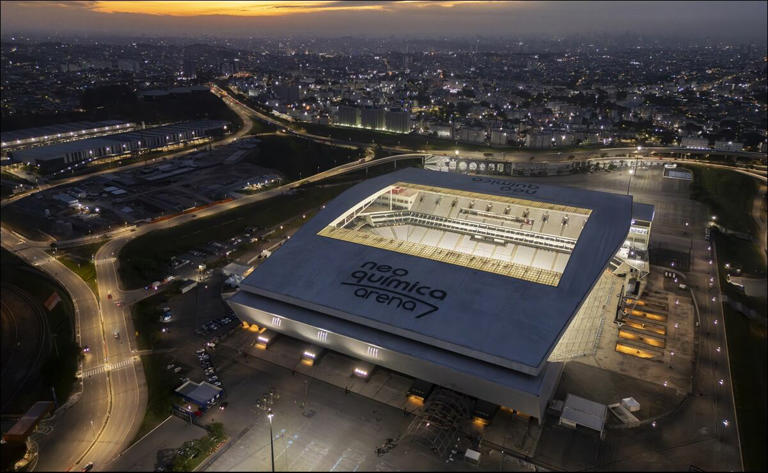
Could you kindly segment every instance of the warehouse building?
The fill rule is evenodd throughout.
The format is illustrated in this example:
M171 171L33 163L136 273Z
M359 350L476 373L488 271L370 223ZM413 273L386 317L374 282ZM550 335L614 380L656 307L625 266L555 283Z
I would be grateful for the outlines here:
M135 123L113 120L93 122L84 121L9 131L0 133L0 137L3 151L43 145L63 141L79 140L99 135L129 130L136 127Z
M616 311L625 277L615 271L623 264L610 265L626 242L632 219L632 197L578 189L421 170L410 168L365 181L340 195L240 283L240 291L227 301L242 320L486 401L541 419L558 383L564 360L586 353L597 344L595 325L602 322L593 312Z
M171 145L178 145L193 140L221 134L227 131L230 122L210 120L198 120L110 135L16 151L13 155L13 161L40 165L44 170L54 170L107 157L112 157L139 151L159 149Z

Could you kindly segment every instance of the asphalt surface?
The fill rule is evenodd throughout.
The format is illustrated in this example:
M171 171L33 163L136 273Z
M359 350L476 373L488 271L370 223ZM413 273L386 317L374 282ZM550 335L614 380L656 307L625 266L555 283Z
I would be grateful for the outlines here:
M389 162L422 157L426 153L409 153L372 161L348 163L290 184L202 210L138 228L130 227L107 233L113 240L105 244L95 256L101 307L89 288L79 277L43 251L50 242L30 242L3 228L3 245L26 260L55 277L71 294L76 307L79 344L91 346L91 352L83 361L83 373L102 366L121 365L115 370L108 369L84 379L79 401L57 415L53 432L37 440L41 447L39 470L64 470L93 461L97 469L112 460L124 449L139 427L146 402L146 392L141 366L135 353L134 332L127 304L119 308L113 301L125 299L137 300L138 294L121 291L114 255L130 240L150 231L174 226L197 218L211 215L287 192L303 184ZM632 191L641 201L658 204L657 208L676 209L661 221L654 224L655 229L673 228L689 207L679 198L677 203L668 201L672 196L654 192L642 198L643 186L642 171L634 178ZM708 431L722 433L723 438L732 438L736 426L717 428L717 422L734 418L731 398L722 394L715 396L712 418L715 424L708 427ZM248 123L251 115L262 115L230 98L224 100ZM714 307L702 306L703 325L723 318L714 302ZM60 246L76 246L95 241L105 235L94 235L61 242ZM719 332L713 330L711 339L703 338L702 349L708 350L706 343L724 345L721 322ZM721 362L719 370L704 376L705 383L725 374L729 365ZM217 146L228 144L243 135L250 126L245 126L241 131L220 142ZM617 179L619 183L600 190L624 192L624 179ZM729 441L738 450L738 439ZM311 137L328 143L327 137ZM117 339L112 335L116 329L120 334ZM704 164L713 167L724 167L716 164ZM107 171L119 172L124 167ZM760 178L753 173L739 171ZM12 200L3 200L3 206ZM91 176L79 176L76 180Z
M13 285L2 284L2 296L0 300L2 323L2 345L2 370L0 374L0 380L2 384L2 413L7 414L14 413L14 401L23 393L22 389L27 389L33 387L51 347L47 318L42 305L39 301L33 301L27 292Z
M636 201L654 204L655 214L651 236L652 244L685 249L692 247L691 267L687 280L696 300L701 322L695 334L697 356L694 369L693 392L677 410L651 424L632 429L611 431L602 444L579 443L579 439L569 438L563 440L572 446L563 445L562 452L593 452L595 456L583 462L598 469L613 470L686 470L691 465L710 471L742 470L726 345L716 261L710 266L711 255L704 237L704 229L710 217L705 205L689 199L688 182L663 178L661 166L649 169L638 169L631 182L630 191ZM543 184L566 185L616 193L626 193L629 173L625 168L619 171L545 178L519 178ZM687 219L689 223L688 230L682 223ZM709 287L710 276L715 284Z
M78 401L70 406L57 412L53 423L53 431L46 435L34 435L40 447L38 470L45 471L55 470L60 471L66 470L82 462L83 454L90 449L106 421L112 392L111 383L105 372L83 380L79 394L74 395ZM2 245L19 256L30 264L47 273L62 284L69 293L75 307L77 332L76 339L81 346L89 345L92 351L84 357L82 364L84 370L94 367L104 359L107 349L99 321L99 308L97 300L88 286L82 279L40 248L27 246L23 238L2 228Z
M147 403L146 383L136 347L129 304L118 306L116 302L124 298L136 299L135 292L125 294L120 290L116 256L119 250L133 235L110 241L101 247L95 256L99 293L97 298L82 279L44 251L49 247L49 242L29 242L19 235L2 227L2 245L28 262L49 274L63 285L72 297L76 314L76 339L81 346L89 345L91 351L85 355L79 373L82 377L80 391L73 396L71 405L56 412L55 418L47 424L53 427L50 433L35 436L40 449L37 469L43 471L63 471L81 467L90 462L94 462L94 470L102 469L116 458L125 448L139 429ZM235 111L243 117L245 125L241 130L219 142L215 146L226 145L242 137L251 126L250 118L235 107ZM105 235L97 235L77 241L93 242ZM130 229L122 229L110 235L125 233Z

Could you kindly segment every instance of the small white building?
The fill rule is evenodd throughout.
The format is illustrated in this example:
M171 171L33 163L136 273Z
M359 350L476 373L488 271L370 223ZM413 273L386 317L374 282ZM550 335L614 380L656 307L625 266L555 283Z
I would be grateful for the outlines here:
M569 393L566 398L562 412L558 423L575 429L579 425L599 432L601 439L604 438L604 430L607 414L607 406Z

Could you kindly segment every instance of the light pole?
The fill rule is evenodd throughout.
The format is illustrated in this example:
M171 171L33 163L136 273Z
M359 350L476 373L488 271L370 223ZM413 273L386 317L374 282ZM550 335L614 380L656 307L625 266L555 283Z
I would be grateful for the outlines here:
M272 419L275 416L270 408L267 412L267 417L269 421L270 439L271 464L271 471L274 473L275 469L274 450L273 442L273 438Z
M629 170L629 177L627 189L627 195L629 195L631 182L633 174L636 172L637 165L637 161L639 158L639 154L642 148L641 146L638 146L636 152L636 157L635 159L634 168Z

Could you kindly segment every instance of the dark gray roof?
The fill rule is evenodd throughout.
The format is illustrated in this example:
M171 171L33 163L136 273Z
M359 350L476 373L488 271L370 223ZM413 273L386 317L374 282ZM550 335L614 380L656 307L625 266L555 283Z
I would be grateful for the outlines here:
M122 144L144 139L149 136L161 136L182 133L188 130L195 130L199 129L206 130L221 128L230 122L215 120L198 120L134 131L72 141L16 151L14 155L17 161L44 160L58 159L68 153L92 150L108 146L117 149Z
M93 122L88 121L76 122L53 125L43 127L31 128L9 131L0 133L0 138L3 142L11 144L16 140L26 139L36 137L53 136L58 134L62 134L111 126L129 124L129 122L114 120L109 120L105 121Z
M176 389L176 393L200 405L205 405L215 399L222 391L222 389L204 381L198 384L188 379L183 385Z
M502 179L470 176L409 168L365 181L348 190L332 201L240 284L242 290L300 306L311 310L432 345L467 356L531 374L537 374L583 300L626 238L631 220L632 197L572 188L523 183ZM353 205L377 191L397 181L586 208L592 212L580 236L558 285L554 287L438 261L320 236L318 232ZM368 262L408 270L403 279L446 292L442 300L431 299L423 294L415 298L417 311L409 311L355 295L359 287L349 285L351 274ZM425 316L416 317L431 305L435 309Z
M636 202L633 202L632 207L632 218L637 220L652 221L654 216L655 209L653 205Z

